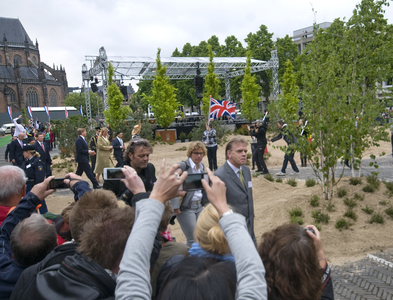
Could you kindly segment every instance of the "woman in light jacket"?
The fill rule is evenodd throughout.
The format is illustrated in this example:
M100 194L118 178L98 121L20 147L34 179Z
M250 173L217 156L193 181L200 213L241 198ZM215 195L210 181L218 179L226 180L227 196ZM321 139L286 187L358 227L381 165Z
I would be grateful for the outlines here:
M103 168L113 167L113 164L110 157L113 146L112 146L108 136L108 130L105 126L101 130L101 131L97 140L97 152L96 165L94 171L96 175L96 180L99 181L100 176L103 172Z

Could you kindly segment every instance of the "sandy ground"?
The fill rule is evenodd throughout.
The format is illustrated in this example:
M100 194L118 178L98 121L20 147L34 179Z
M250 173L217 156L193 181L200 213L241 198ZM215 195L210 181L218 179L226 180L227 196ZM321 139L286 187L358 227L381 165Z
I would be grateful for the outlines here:
M261 177L253 177L253 193L255 213L255 233L259 242L263 233L290 221L288 210L297 205L302 208L305 225L315 223L310 213L317 208L330 215L330 220L328 224L322 224L321 234L325 253L330 262L338 264L363 258L366 254L377 251L382 251L393 247L393 221L384 211L388 206L393 204L392 199L385 195L386 188L383 183L375 193L364 193L362 189L366 184L366 180L359 186L349 185L349 178L343 178L337 187L345 187L348 192L347 197L352 198L355 192L365 195L365 200L359 201L354 210L358 217L357 221L352 221L353 225L350 229L341 231L335 228L336 220L342 217L347 208L343 202L343 198L336 197L331 201L335 206L335 212L329 212L325 209L329 201L323 200L320 186L306 187L304 180L298 180L297 187L292 187L285 183L270 182ZM175 151L183 147L187 147L189 142L170 145L156 144L150 160L157 168L164 157L167 162L167 167L186 158L186 150ZM63 208L73 201L72 197L53 194L47 200L49 210L54 213L60 213ZM267 167L278 171L282 164L284 153L279 149L274 149L272 143L268 147L271 156L267 161ZM385 224L368 224L370 216L360 209L367 205L384 216ZM390 142L382 142L380 147L368 149L365 157L369 158L370 152L378 155L383 152L390 154L391 150ZM180 242L185 242L185 238L178 224L172 227L173 236ZM218 165L221 166L225 162L224 153L225 145L217 147ZM309 203L311 195L317 195L321 198L319 207L312 207ZM65 169L59 172L54 168L54 176L63 177L67 173ZM274 146L284 146L284 140L274 143ZM296 153L295 159L300 167L300 154ZM207 156L202 162L207 165ZM379 204L385 200L387 205Z

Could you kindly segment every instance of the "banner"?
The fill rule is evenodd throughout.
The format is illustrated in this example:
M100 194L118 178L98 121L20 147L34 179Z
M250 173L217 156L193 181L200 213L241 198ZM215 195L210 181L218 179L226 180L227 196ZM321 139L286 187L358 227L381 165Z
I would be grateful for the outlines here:
M68 118L68 112L66 106L65 109L65 118Z
M222 101L214 99L210 96L210 102L209 117L209 121L213 121L218 118L222 116L228 116L234 119L236 118L236 114L235 107L236 109L236 104L228 101Z
M48 106L44 106L44 109L49 119L50 119L49 111L49 107Z
M27 106L27 110L30 117L31 118L33 118L31 106Z
M8 106L7 109L7 111L12 122L13 119L12 116L12 110L10 106Z
M80 107L80 115L83 116L82 104Z

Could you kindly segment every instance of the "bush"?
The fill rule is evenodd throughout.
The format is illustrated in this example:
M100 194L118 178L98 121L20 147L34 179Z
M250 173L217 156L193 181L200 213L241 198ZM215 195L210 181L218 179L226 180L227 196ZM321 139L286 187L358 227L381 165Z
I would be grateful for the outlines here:
M362 190L365 192L371 193L375 192L375 187L374 187L370 185L366 185Z
M340 199L341 198L347 195L347 190L344 188L339 188L337 191L337 195Z
M326 211L333 212L335 211L335 205L331 202L329 202L326 208L328 210Z
M282 178L278 178L274 181L281 183L283 182L283 179Z
M376 177L378 176L372 175L370 175L366 177L367 183L375 189L373 190L377 190L378 189L380 185L380 180Z
M269 173L270 174L265 174L264 177L266 180L273 182L274 180L273 176Z
M344 204L350 208L352 208L356 206L357 205L357 201L353 199L351 199L347 197L348 198L346 198L343 200Z
M336 221L335 228L339 230L340 231L342 231L342 229L348 229L351 225L352 227L352 223L348 221L343 218L341 218Z
M387 189L388 190L387 193L388 196L391 197L393 196L393 182L388 182L384 181L385 186Z
M345 212L344 216L352 219L355 221L356 221L358 217L355 212L352 208L347 208L349 209Z
M162 136L158 135L156 135L155 140L157 142L163 143L163 139Z
M181 132L179 136L179 139L183 141L187 138L187 134L183 132Z
M53 160L58 158L58 156L56 155L52 157Z
M364 208L362 208L363 211L368 214L372 214L374 211L375 210L367 206Z
M314 207L319 206L319 197L317 195L313 195L312 197L311 195L310 204L310 205Z
M387 201L380 201L379 204L385 206L388 204Z
M189 141L192 141L193 136L191 131L190 133L189 131L189 134L187 136Z
M305 183L307 187L312 187L316 185L316 181L313 179L310 178L306 179Z
M300 217L301 215L302 217L302 209L300 207L296 206L294 207L290 210L287 212L289 213L291 217L296 216Z
M357 200L363 201L365 197L364 193L363 195L361 195L357 193L355 193L353 197L356 201Z
M383 224L384 224L384 220L383 216L379 213L374 213L369 221L370 224L374 223Z
M360 177L351 177L349 180L349 184L352 185L357 186L355 185L362 184L362 181Z
M293 178L288 178L286 181L286 183L293 187L297 186L297 181Z
M68 171L69 173L74 172L74 169L72 167L68 167Z
M316 211L318 210L314 211L312 211L312 216L314 219L316 223L325 223L327 224L329 222L330 218L328 214L323 214L320 210Z
M174 150L176 151L185 151L188 149L186 148L188 147L184 146L182 147L181 147L177 149Z
M291 216L290 221L290 223L294 223L296 224L303 225L304 223L304 222L303 218L296 216Z
M393 208L391 205L389 208L385 210L386 215L387 213L393 220Z

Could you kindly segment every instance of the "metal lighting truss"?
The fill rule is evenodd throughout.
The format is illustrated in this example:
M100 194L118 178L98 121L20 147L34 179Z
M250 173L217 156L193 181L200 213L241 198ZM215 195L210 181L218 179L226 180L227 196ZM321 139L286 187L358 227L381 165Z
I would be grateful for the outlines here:
M126 79L149 80L153 80L155 75L156 63L156 58L148 57L138 57L116 56L107 58L104 47L100 47L100 56L85 56L85 60L90 62L92 67L88 72L83 75L84 80L88 80L91 76L95 76L105 71L105 77L109 61L112 63L116 74ZM169 78L174 80L193 79L196 73L197 62L203 78L207 75L207 69L209 62L209 57L161 57L161 64L167 68L166 74ZM244 75L244 70L247 64L245 57L214 57L213 61L215 65L214 71L218 78L225 79L226 95L228 101L230 98L230 78ZM279 63L277 55L277 50L272 50L270 61L264 61L251 59L251 73L254 73L271 69L273 74L273 94L275 98L279 93L278 71ZM104 95L106 93L104 84Z

